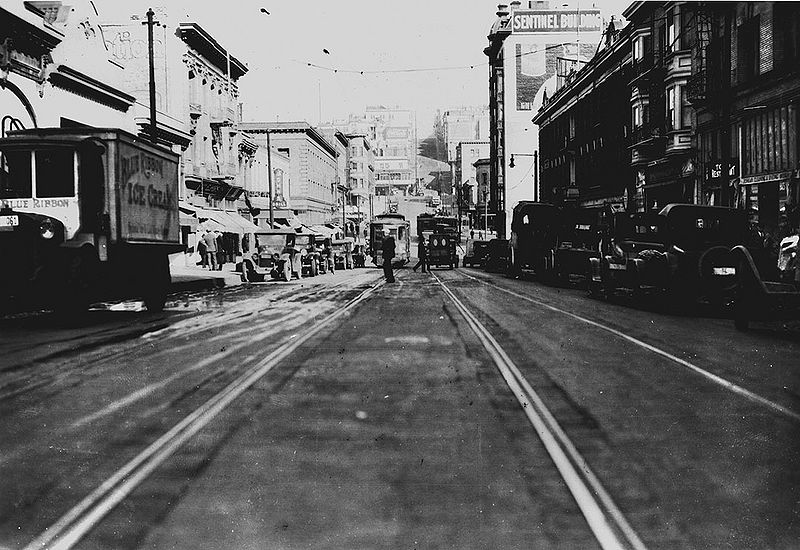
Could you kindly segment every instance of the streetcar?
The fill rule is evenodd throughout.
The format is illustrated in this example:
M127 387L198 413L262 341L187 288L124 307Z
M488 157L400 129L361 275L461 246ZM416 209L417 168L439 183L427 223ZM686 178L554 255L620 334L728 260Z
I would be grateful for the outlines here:
M375 216L370 224L370 240L369 245L373 264L377 266L383 265L381 244L382 245L384 229L388 229L391 236L394 237L396 245L395 250L395 256L392 262L392 266L400 266L404 265L410 261L410 224L402 214L392 213L385 213Z
M455 243L460 244L460 230L457 216L440 216L432 214L422 213L417 218L417 237L421 238L424 234L429 235L435 233L443 233L452 234L456 240Z

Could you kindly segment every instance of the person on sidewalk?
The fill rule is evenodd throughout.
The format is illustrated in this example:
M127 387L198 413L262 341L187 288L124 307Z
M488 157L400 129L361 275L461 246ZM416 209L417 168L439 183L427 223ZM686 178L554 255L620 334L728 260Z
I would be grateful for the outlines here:
M217 259L217 269L222 271L223 265L226 261L226 256L225 243L222 235L219 231L215 231L214 233L216 241Z
M202 268L207 268L208 264L207 247L203 238L204 233L199 235L197 242L197 251L200 258L200 262L198 262Z
M204 234L202 238L205 243L206 247L207 262L212 270L216 270L217 246L216 236L215 236L214 232L209 231Z
M384 274L387 283L394 283L395 280L392 269L392 260L395 256L395 240L390 234L389 229L383 229L384 235L382 243L382 257Z
M424 274L429 267L427 263L427 243L425 242L425 238L421 236L418 243L418 261L416 265L412 268L415 273L417 268L421 268L421 272Z

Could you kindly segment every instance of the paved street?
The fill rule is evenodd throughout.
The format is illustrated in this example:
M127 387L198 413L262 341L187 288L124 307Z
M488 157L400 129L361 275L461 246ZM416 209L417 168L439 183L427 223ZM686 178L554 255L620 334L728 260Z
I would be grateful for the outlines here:
M163 314L129 311L93 311L68 326L42 314L3 319L0 343L0 548L107 548L793 548L800 539L799 500L800 342L796 332L772 323L739 334L723 315L700 312L679 317L631 307L623 296L611 302L588 299L583 289L550 287L472 269L436 270L430 275L399 269L395 285L383 284L379 269L360 269L286 283L265 283L174 296Z

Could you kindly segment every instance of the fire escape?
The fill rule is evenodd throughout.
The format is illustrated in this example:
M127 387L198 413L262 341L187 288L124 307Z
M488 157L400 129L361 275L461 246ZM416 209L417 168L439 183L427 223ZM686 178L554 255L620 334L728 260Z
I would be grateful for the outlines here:
M716 81L709 66L709 58L714 58L714 50L717 46L712 40L712 31L713 17L705 1L694 6L695 28L695 40L692 58L692 74L687 84L687 100L696 108L702 106L710 100L709 85Z

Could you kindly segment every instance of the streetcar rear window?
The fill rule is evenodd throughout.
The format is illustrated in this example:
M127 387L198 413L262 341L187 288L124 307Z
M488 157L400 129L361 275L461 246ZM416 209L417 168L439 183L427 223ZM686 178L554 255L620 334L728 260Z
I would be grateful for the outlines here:
M29 151L4 151L0 157L0 199L32 198L32 179L30 153Z
M71 149L50 149L35 151L36 179L36 195L40 198L73 197L75 193L75 151Z

